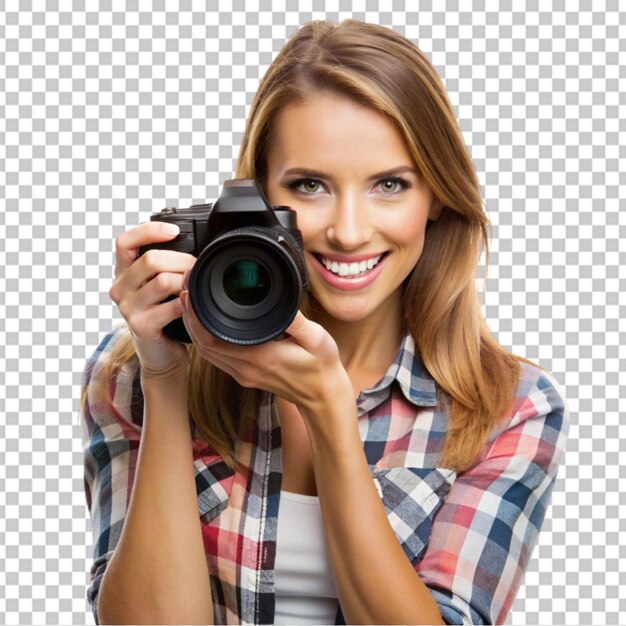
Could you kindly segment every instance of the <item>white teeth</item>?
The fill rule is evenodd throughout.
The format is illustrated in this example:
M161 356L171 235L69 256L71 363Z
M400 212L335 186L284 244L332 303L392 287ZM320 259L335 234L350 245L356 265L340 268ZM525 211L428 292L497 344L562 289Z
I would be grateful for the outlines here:
M357 276L360 274L372 269L376 266L382 257L382 255L377 256L360 262L344 263L340 263L336 261L332 261L324 257L320 257L321 260L326 269L342 277L349 276Z

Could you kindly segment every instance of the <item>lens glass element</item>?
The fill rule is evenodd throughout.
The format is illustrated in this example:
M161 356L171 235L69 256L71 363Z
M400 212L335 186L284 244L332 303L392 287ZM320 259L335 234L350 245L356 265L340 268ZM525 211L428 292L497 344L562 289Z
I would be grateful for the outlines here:
M223 289L228 298L235 303L241 306L254 306L260 303L268 296L270 289L270 277L268 272L264 265L254 260L241 259L234 262L229 265L223 275Z

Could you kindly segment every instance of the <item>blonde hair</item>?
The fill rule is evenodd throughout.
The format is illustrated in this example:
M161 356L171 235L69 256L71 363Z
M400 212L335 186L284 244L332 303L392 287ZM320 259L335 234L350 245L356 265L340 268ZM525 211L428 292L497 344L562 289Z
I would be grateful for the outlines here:
M438 397L448 408L449 427L439 464L461 472L472 465L495 425L505 416L514 399L520 375L520 361L535 364L502 348L491 333L484 318L475 284L475 272L484 248L488 266L488 230L491 224L483 208L478 178L441 79L424 53L404 37L385 27L349 20L337 25L327 22L312 22L299 29L278 54L265 75L253 101L239 155L236 177L263 180L266 172L265 145L271 139L272 123L281 108L324 90L339 94L386 114L402 132L419 172L443 207L440 216L428 229L422 254L404 287L404 320L415 341L417 353L443 393ZM235 445L241 425L254 415L260 396L258 390L241 388L236 381L201 358L191 345L188 390L190 416L200 434L229 465L235 466ZM105 382L135 355L130 333L116 345L102 374Z

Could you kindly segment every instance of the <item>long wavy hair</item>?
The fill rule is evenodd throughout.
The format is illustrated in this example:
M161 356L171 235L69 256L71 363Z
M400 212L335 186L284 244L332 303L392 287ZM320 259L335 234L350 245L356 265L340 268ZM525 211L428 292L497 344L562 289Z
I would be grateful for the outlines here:
M535 363L506 351L492 335L484 318L476 286L476 270L484 249L487 269L490 224L481 200L480 185L443 83L425 54L406 38L385 27L348 20L337 25L324 21L312 22L299 29L279 52L263 79L252 104L238 160L236 177L263 180L266 172L266 147L271 138L273 121L281 108L323 91L341 95L386 114L402 133L418 170L443 207L438 219L428 227L421 257L404 284L402 312L406 326L415 340L417 353L443 393L438 396L447 406L450 423L438 465L461 472L472 466L492 430L512 406L520 376L520 362ZM189 414L201 437L232 467L236 466L235 448L240 429L255 413L261 395L258 390L241 388L235 380L200 357L191 344L188 383ZM104 385L136 356L130 332L117 343L102 374ZM84 407L85 389L80 400Z

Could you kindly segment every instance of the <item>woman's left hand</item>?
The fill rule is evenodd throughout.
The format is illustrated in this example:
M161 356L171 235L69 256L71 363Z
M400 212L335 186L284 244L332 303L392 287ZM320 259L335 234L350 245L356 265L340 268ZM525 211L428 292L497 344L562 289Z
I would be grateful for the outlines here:
M188 290L180 293L183 310L183 319L189 335L201 356L233 377L241 386L261 389L275 394L296 405L306 413L315 413L323 407L333 405L345 393L352 397L353 391L349 377L341 362L337 345L331 335L320 325L308 319L299 311L292 323L286 330L289 338L250 346L235 345L218 339L203 327L190 304Z

